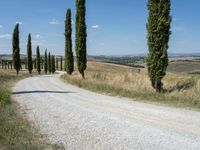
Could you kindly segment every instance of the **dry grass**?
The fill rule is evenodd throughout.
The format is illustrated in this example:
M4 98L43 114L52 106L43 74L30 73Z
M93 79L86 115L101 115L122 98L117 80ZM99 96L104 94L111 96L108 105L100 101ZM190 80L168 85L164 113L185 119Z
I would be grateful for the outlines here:
M153 102L182 107L196 108L200 108L200 78L197 76L193 76L189 75L168 73L164 79L164 85L165 93L156 93L152 87L148 77L147 72L145 69L140 70L140 71L136 68L126 67L122 66L103 63L95 62L88 62L88 68L86 72L86 79L82 80L78 72L77 71L71 76L66 75L62 77L68 82L90 90L107 94L111 95L127 97L135 99L149 102Z
M200 62L198 61L193 61L195 60L191 61L193 60L189 60L187 61L178 61L172 62L169 64L168 71L170 72L174 72L174 73L178 72L183 73L187 72L187 73L200 71Z
M35 129L34 125L27 120L21 111L19 105L11 100L11 88L15 82L19 80L20 79L30 76L27 72L27 71L20 72L19 76L16 76L16 75L15 71L7 70L1 70L0 68L0 149L3 150L8 150L6 149L13 150L39 150L43 149L46 150L65 149L61 147L63 146L57 145L49 144L44 136L40 134L40 132L36 127Z

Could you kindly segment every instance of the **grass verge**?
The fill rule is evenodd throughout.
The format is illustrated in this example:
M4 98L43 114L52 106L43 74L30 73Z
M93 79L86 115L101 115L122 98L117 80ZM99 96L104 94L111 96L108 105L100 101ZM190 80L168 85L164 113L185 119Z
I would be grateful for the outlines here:
M137 68L126 67L122 66L96 62L88 62L88 68L86 72L86 79L82 80L77 71L72 75L74 76L63 75L62 78L69 83L77 86L83 88L96 92L114 96L119 96L152 103L168 105L178 107L182 107L186 108L200 110L200 80L199 76L196 76L180 74L168 73L164 79L164 83L165 93L156 93L152 87L145 69L138 70Z
M43 136L40 132L31 122L27 120L21 111L18 104L12 101L11 98L11 88L14 83L20 79L30 76L26 72L21 72L19 76L14 75L16 73L9 70L4 71L0 69L0 84L1 82L0 91L0 149L5 150L9 149L10 150L50 150L65 149L60 145L54 144L50 144L45 136Z

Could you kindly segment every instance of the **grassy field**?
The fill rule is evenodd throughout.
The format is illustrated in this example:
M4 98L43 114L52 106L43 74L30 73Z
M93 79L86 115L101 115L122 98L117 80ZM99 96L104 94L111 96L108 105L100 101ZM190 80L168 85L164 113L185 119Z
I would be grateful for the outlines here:
M67 81L67 82L89 90L115 96L127 97L132 99L137 100L154 103L174 106L179 107L185 107L195 109L200 109L200 76L196 75L183 74L173 73L167 73L167 74L163 81L164 85L165 93L156 93L152 87L148 77L146 69L140 69L117 65L95 62L88 62L88 68L86 72L86 79L82 80L78 72L76 70L73 75L74 76L63 75L62 78Z
M31 122L27 120L21 111L19 105L13 101L11 99L11 88L18 80L30 76L25 72L21 72L19 76L17 77L15 72L8 70L5 71L0 69L0 123L0 149L3 150L8 150L6 149L13 150L36 150L47 149L45 150L64 149L61 147L63 146L50 144L44 136L40 134L40 132Z
M200 62L188 61L180 61L178 62L174 62L170 63L169 68L168 66L168 71L176 73L178 72L183 73L189 73L196 72L200 72Z

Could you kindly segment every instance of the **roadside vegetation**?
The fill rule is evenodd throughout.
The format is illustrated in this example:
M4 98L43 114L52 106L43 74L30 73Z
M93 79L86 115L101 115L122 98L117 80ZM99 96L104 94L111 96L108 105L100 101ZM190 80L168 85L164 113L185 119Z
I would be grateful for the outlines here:
M64 75L61 77L66 81L71 84L77 85L79 87L87 89L93 91L114 96L118 96L130 98L134 100L139 100L147 102L163 104L179 107L183 107L199 109L200 107L200 76L188 75L190 74L170 73L168 71L163 81L164 85L163 88L163 92L159 93L154 90L148 77L147 69L140 69L136 68L105 63L95 62L88 62L88 68L86 72L86 76L85 80L82 80L78 72L79 71L75 71L72 76Z
M31 122L27 120L23 113L20 109L19 105L11 99L11 88L15 82L19 80L29 76L27 72L20 71L22 72L18 75L17 77L15 72L10 70L6 70L6 71L0 69L0 84L1 82L0 91L0 149L3 150L8 150L6 149L13 150L37 150L46 149L50 150L59 149L64 149L61 147L63 146L50 144L47 140L40 132ZM32 73L35 74L37 73Z

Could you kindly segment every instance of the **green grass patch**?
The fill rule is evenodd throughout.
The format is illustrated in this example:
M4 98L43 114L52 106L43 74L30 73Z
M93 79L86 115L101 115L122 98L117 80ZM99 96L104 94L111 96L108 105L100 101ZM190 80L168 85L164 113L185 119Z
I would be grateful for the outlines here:
M5 89L1 89L0 87L0 109L8 103L9 103L10 95L10 91L9 91Z

